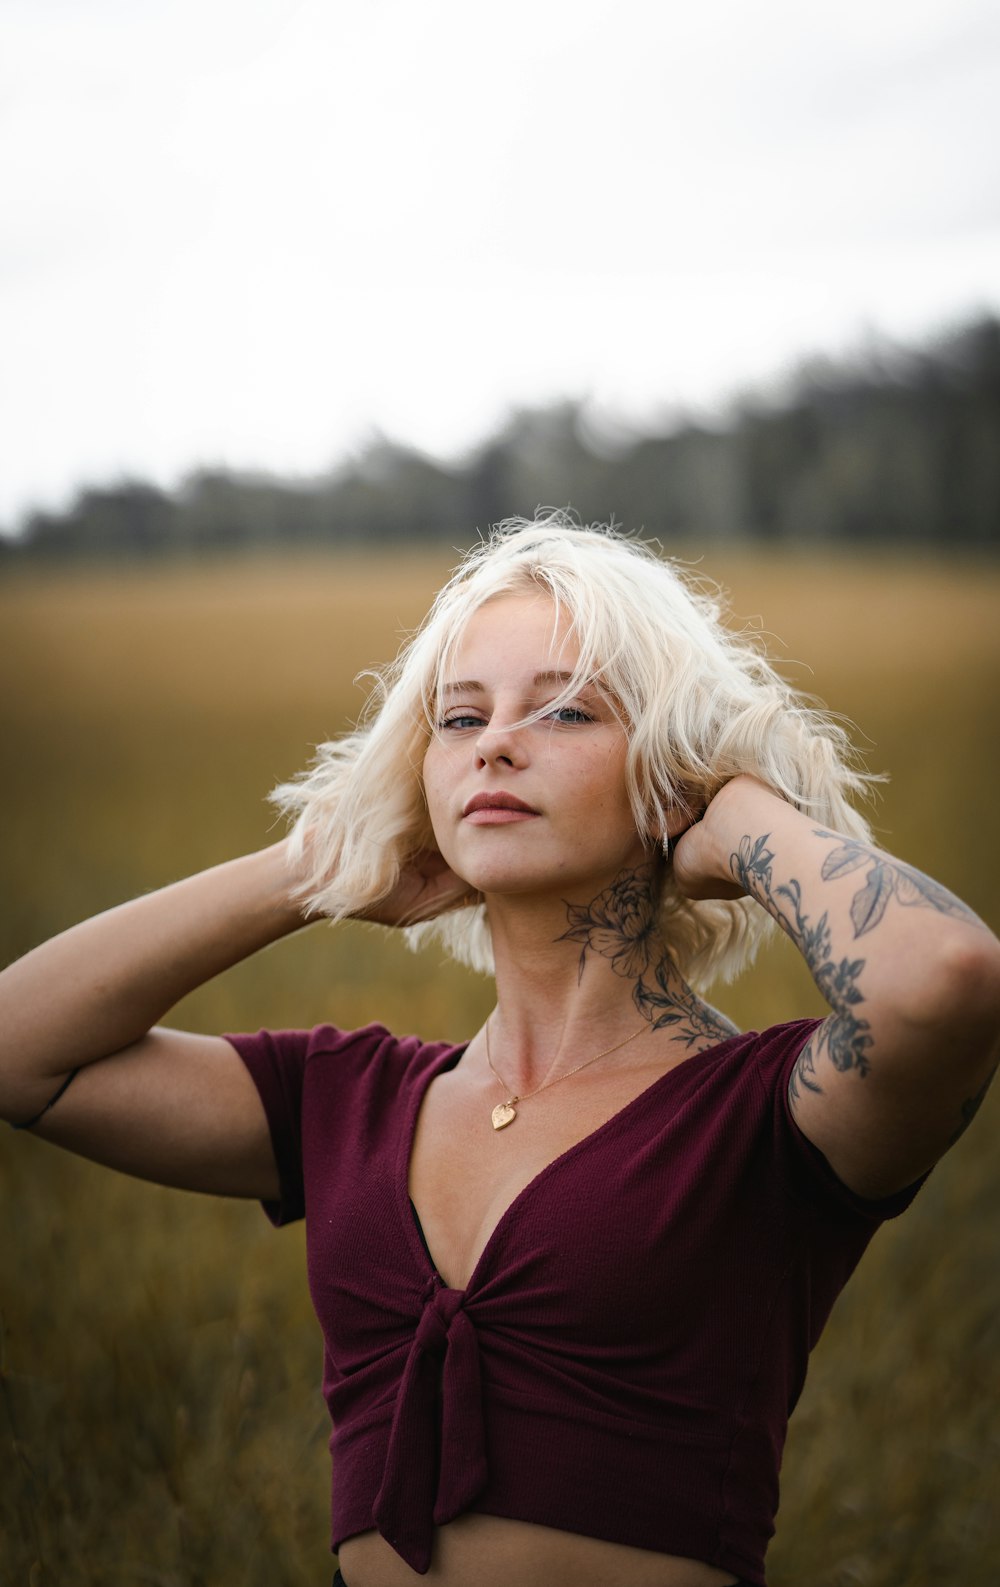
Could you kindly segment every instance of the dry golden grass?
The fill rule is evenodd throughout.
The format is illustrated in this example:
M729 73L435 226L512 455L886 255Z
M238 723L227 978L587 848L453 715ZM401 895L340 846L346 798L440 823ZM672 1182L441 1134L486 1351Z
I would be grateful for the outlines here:
M0 1584L312 1587L328 1579L326 1426L318 1385L321 1349L303 1278L301 1229L274 1235L254 1208L185 1196L128 1181L9 1133L0 1146L5 1235L0 1247ZM268 839L267 789L302 764L311 744L342 729L362 705L353 673L390 655L455 556L446 553L373 562L306 560L68 575L17 573L0 592L3 955L8 959L80 916ZM1000 1281L993 1101L903 1220L881 1232L833 1316L792 1429L770 1579L776 1587L990 1587L1000 1580L1000 1533L995 1502ZM1000 665L996 570L882 562L816 564L739 556L705 568L731 588L736 609L779 636L793 679L865 729L871 766L892 773L877 819L884 841L964 894L994 926L1000 923L1000 856L995 809L1000 759L994 724ZM457 1039L484 1015L489 986L451 966L434 975L383 932L319 927L204 988L177 1011L176 1023L209 1029L369 1020ZM756 1025L818 1009L817 997L791 950L779 944L754 975L719 998L741 1024Z

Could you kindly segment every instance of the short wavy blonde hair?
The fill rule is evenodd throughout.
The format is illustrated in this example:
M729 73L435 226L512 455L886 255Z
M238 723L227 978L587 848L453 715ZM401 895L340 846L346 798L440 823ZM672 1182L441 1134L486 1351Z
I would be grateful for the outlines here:
M299 892L311 911L337 919L364 913L392 891L408 858L435 845L423 792L422 762L435 725L435 701L468 621L486 603L511 593L540 592L550 595L580 653L571 678L549 712L592 681L612 700L628 737L627 786L639 834L657 856L669 817L695 818L727 779L751 772L823 825L865 839L869 826L848 800L870 785L843 727L782 680L766 657L758 637L729 630L720 600L644 542L602 525L580 526L565 513L547 512L534 520L506 519L467 555L434 601L428 616L391 665L379 671L360 729L321 747L311 768L270 795L284 814L295 818L290 853L308 872ZM688 901L677 890L666 854L659 893L662 930L681 971L695 987L731 978L749 963L773 921L752 901ZM435 919L404 928L414 947L433 939L464 964L489 973L494 965L486 907L478 901L444 909Z

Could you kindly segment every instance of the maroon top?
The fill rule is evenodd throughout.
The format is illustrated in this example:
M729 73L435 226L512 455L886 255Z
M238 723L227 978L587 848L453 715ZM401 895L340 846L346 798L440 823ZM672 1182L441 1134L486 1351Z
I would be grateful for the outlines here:
M876 1204L849 1193L791 1120L786 1097L788 1074L817 1021L805 1020L728 1039L669 1070L621 1111L542 1170L500 1219L464 1292L446 1287L435 1271L408 1199L408 1165L419 1104L432 1078L460 1061L464 1048L393 1036L381 1026L230 1036L261 1092L280 1173L281 1201L266 1208L276 1224L306 1216L309 1284L325 1342L324 1390L333 1422L333 1546L372 1527L420 1574L428 1570L435 1528L470 1510L701 1560L759 1583L778 1502L778 1472L788 1416L802 1388L809 1350L879 1222L907 1206L917 1186Z

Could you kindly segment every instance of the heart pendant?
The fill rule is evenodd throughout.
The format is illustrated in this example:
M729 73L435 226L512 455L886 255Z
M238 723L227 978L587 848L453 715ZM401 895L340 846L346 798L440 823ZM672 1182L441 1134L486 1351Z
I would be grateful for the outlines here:
M515 1108L508 1102L503 1102L496 1105L492 1111L492 1123L495 1130L503 1129L511 1123L517 1117Z

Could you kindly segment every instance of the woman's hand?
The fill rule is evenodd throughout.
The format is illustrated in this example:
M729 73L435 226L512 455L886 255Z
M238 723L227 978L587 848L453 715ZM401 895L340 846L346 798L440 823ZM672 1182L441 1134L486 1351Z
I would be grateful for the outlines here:
M403 927L431 919L443 913L479 902L480 895L455 873L435 848L416 852L403 867L396 885L390 894L353 918L390 926Z
M724 784L708 805L702 817L676 840L673 852L673 874L681 895L691 899L737 899L745 895L745 890L735 878L730 863L739 838L733 836L745 812L752 805L755 811L761 811L761 802L771 800L781 807L787 808L784 800L755 777L743 774Z

